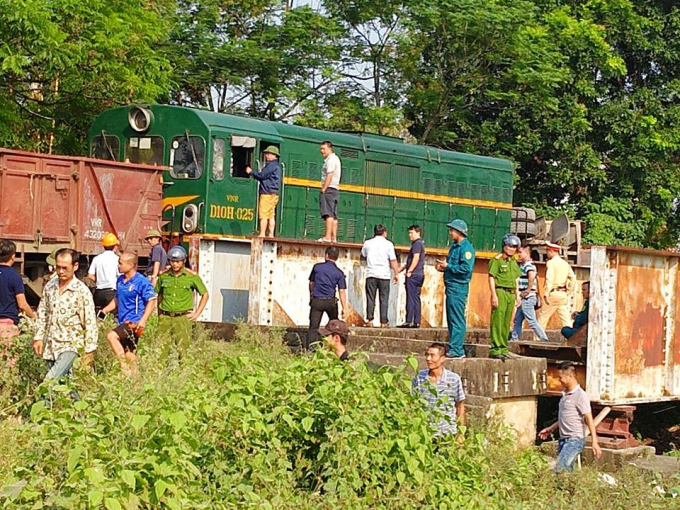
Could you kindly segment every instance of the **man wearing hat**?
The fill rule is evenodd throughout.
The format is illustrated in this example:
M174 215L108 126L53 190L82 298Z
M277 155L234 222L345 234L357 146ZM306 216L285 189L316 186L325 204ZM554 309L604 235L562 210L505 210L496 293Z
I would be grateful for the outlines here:
M246 166L246 172L251 176L260 182L259 189L259 197L258 214L260 221L260 230L259 237L265 237L269 229L269 237L274 237L276 221L275 218L276 209L279 199L278 195L280 186L281 176L281 172L278 158L280 155L279 149L275 146L268 146L264 152L266 163L261 172L254 172L250 166Z
M568 305L568 291L573 287L573 283L576 278L574 273L568 262L560 257L560 246L550 242L546 243L547 253L546 274L544 288L544 302L538 316L538 321L545 332L549 321L553 314L557 312L561 321L561 327L572 327L572 322Z
M468 228L466 222L460 219L455 219L447 224L452 242L446 261L437 261L435 268L444 274L447 322L449 338L447 357L457 359L465 359L463 344L465 338L466 324L465 311L469 288L469 284L472 277L476 255L475 250L467 238Z
M186 251L182 246L173 246L168 253L170 270L161 274L158 279L155 290L158 295L159 335L172 337L180 353L188 347L191 338L192 324L199 317L206 305L209 297L206 287L199 276L185 269ZM194 292L201 296L198 306L194 309ZM166 351L162 357L166 357Z
M95 283L94 302L96 309L100 309L107 305L115 298L116 290L116 283L119 275L118 270L118 264L119 258L116 252L119 242L115 234L111 233L106 233L102 240L104 251L93 259L88 269L87 277Z
M162 239L161 233L155 229L149 229L145 238L151 248L148 264L146 271L146 275L154 286L155 285L159 274L165 270L167 265L167 254L161 243Z
M491 316L490 341L491 345L490 352L490 357L504 360L513 356L509 355L508 346L512 318L518 293L518 279L521 275L521 270L515 256L521 245L520 239L515 234L506 234L502 240L502 252L489 261L488 273L489 277L489 286L491 294L491 305L492 311Z
M323 328L319 329L319 333L325 337L327 345L332 349L338 358L342 361L349 361L349 353L346 346L349 334L349 327L344 321L336 319L328 322L328 324Z

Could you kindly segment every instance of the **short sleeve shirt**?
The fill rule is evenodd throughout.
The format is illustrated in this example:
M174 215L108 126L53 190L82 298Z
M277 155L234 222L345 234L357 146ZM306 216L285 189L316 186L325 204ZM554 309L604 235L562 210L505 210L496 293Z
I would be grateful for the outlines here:
M190 272L183 268L179 275L175 276L171 270L160 275L155 288L156 293L162 298L159 308L164 311L173 313L186 312L194 309L194 291L202 296L208 291L199 276Z
M561 438L584 438L586 429L584 415L591 412L590 400L586 392L578 385L572 392L564 393L559 403L559 410L558 421Z
M424 270L425 252L424 243L422 239L417 239L412 243L407 259L406 265L407 271L410 267L415 254L418 253L420 257L417 264L415 269L412 274L420 276L424 274Z
M390 279L391 276L390 261L396 260L396 255L393 243L381 235L367 240L362 247L361 255L366 258L367 266L366 276L369 278Z
M163 271L167 265L167 254L163 246L159 243L152 248L150 253L149 260L149 264L147 268L146 275L153 275L153 267L155 262L160 262L160 271Z
M420 370L412 382L413 391L421 396L432 411L438 411L439 414L433 424L437 430L437 435L442 435L457 432L456 417L456 409L455 404L466 399L461 379L459 375L449 370L444 369L442 375L435 385L431 383L428 377L429 373L428 369Z
M344 272L338 268L334 262L329 260L322 263L315 264L312 269L309 280L314 283L312 294L312 298L330 298L335 297L336 292L336 288L341 289L347 289L346 280Z
M141 318L148 301L157 298L155 291L149 280L139 273L136 273L130 280L126 281L124 274L118 277L116 291L116 298L118 305L118 317L119 325L127 321L137 324Z
M335 153L331 153L330 155L325 158L324 163L322 170L322 176L321 180L322 186L325 181L328 173L332 173L332 177L329 186L331 188L339 189L340 182L341 176L341 163L339 157Z
M535 276L537 276L537 270L532 260L530 259L520 265L521 274L519 278L519 287L520 291L528 290L532 293L537 291L537 280L538 279L534 278L533 284L531 289L528 289L528 273L533 271Z
M4 265L0 265L0 318L7 319L11 319L17 325L19 321L19 311L16 299L16 295L25 293L24 285L21 276L11 267Z
M513 257L509 258L504 257L502 254L499 254L489 261L489 267L488 274L494 277L495 281L496 287L508 289L515 289L517 279L521 276L521 271L517 262Z
M96 280L95 284L97 289L108 289L115 290L117 279L119 275L118 270L118 265L119 257L111 250L106 250L94 258L88 270L89 275L95 276Z

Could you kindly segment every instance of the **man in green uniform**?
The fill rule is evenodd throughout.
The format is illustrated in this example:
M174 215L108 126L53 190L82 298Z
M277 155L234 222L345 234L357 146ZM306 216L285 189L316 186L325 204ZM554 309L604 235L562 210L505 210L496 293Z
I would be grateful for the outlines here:
M188 347L191 338L192 324L200 315L207 303L209 296L207 290L200 277L185 268L186 250L181 246L174 246L169 250L168 255L170 270L159 275L155 290L158 295L159 335L172 337L180 353ZM198 293L201 297L200 302L194 311L194 292ZM164 352L162 357L167 357L168 352Z
M489 286L491 293L491 305L492 309L490 334L491 338L491 345L490 354L492 358L504 360L510 357L508 350L508 341L510 332L512 316L515 307L517 296L517 279L521 276L521 271L515 257L517 251L521 244L520 238L513 234L506 234L502 240L503 247L501 252L489 261Z
M444 274L447 322L449 338L449 343L446 358L465 359L463 344L465 338L466 326L465 310L469 289L469 284L472 277L476 255L475 250L467 237L468 228L466 222L460 219L455 219L447 224L452 242L446 261L437 261L436 269Z

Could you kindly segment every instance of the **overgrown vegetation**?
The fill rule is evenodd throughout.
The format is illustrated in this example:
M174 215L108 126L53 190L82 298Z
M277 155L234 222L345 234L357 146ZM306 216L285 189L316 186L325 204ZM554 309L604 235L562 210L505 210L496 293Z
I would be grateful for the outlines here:
M535 449L516 450L511 439L497 426L472 425L462 443L453 439L433 442L427 417L410 394L410 369L372 371L360 360L344 364L325 351L310 357L290 355L278 335L241 327L234 344L216 343L200 333L188 354L162 365L155 362L162 346L151 325L142 347L139 379L122 377L105 344L97 351L97 376L78 370L74 382L83 400L72 404L65 386L52 387L52 410L34 392L42 373L41 364L30 360L28 337L18 337L12 352L20 356L14 369L2 371L3 420L0 426L0 503L5 508L256 508L485 508L498 509L621 508L669 508L676 502L653 487L654 480L636 471L621 472L615 487L602 483L595 472L587 468L563 480L550 475L546 459Z

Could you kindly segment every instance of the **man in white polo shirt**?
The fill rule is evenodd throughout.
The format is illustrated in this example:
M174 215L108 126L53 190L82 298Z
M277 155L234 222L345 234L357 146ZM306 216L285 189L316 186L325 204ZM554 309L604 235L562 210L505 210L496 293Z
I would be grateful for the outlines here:
M341 162L338 156L333 152L333 144L329 141L323 141L320 146L320 150L321 154L324 158L321 181L321 191L319 197L320 214L325 223L326 231L324 236L317 241L337 243L339 190L341 175Z
M379 224L374 227L374 237L366 241L362 247L361 256L366 259L367 270L365 287L367 304L366 317L366 326L371 328L374 317L376 291L379 292L380 304L380 317L381 327L389 328L388 308L391 272L393 270L395 282L397 282L399 269L393 243L387 239L387 231L384 225Z
M116 252L116 249L119 245L119 241L115 234L111 233L106 233L102 240L104 251L93 259L89 267L87 276L95 283L94 302L96 309L100 309L106 306L115 298L116 288L116 282L119 275L118 270L118 265L119 257Z

